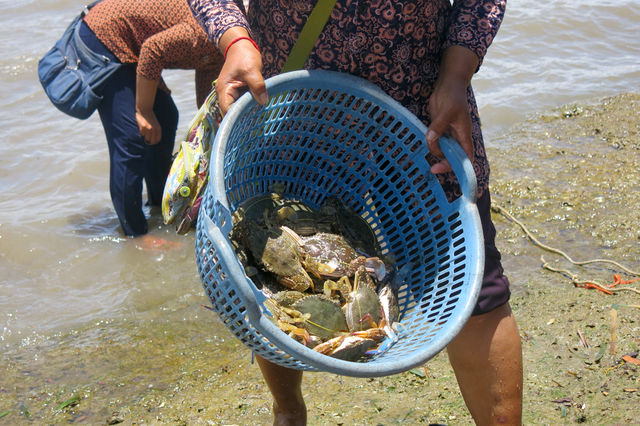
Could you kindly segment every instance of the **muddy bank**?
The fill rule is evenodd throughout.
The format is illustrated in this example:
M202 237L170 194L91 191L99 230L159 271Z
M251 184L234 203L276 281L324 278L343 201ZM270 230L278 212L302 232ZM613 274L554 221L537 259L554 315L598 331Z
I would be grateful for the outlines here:
M248 350L235 340L213 313L199 306L182 305L166 311L160 320L142 321L132 318L90 324L73 332L27 339L19 345L5 345L0 363L0 424L151 424L270 424L270 396ZM612 284L616 272L626 281L634 276L610 264L596 263L580 266L531 242L518 224L497 211L494 216L505 266L513 285L512 305L522 334L525 369L525 424L589 423L588 424L634 423L640 401L640 366L634 364L640 344L640 292L640 282L618 285L612 295L575 286L571 279ZM586 105L568 105L522 123L497 140L488 141L492 170L493 202L525 226L540 243L567 253L575 262L606 257L636 271L640 269L640 194L637 189L640 182L640 94L627 94ZM304 384L310 424L358 424L423 423L464 424L470 422L445 353L440 354L421 368L395 376L372 379L356 379L321 373L306 374ZM567 271L562 273L543 268L542 256L552 269Z

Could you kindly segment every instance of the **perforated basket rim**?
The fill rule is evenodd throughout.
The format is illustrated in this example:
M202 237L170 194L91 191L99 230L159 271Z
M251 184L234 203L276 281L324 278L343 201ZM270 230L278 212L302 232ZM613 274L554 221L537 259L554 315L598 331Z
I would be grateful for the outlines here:
M402 362L394 361L360 362L346 361L321 354L294 341L263 315L258 306L255 289L236 259L238 268L233 273L242 275L244 279L235 279L239 297L245 305L247 315L253 327L270 342L294 358L320 371L326 371L343 375L361 377L375 377L399 373L423 364L442 350L460 331L470 316L478 297L484 263L484 249L476 253L469 253L469 262L477 273L471 275L471 294L460 308L460 315L447 319L447 332L440 335L423 351L418 351L403 358ZM267 91L278 92L287 88L296 89L296 84L303 85L305 80L326 80L331 82L329 89L343 89L354 95L362 94L403 119L423 134L427 131L426 126L404 107L373 84L363 79L348 74L321 70L301 70L278 75L265 80ZM210 170L209 189L219 205L222 215L227 218L224 232L227 236L231 225L230 209L225 187L224 170L226 143L235 122L246 110L255 106L256 102L250 93L246 93L233 104L224 118L216 134L212 149ZM458 143L443 136L440 140L441 148L452 167L462 190L462 195L450 204L458 203L457 207L470 221L471 229L479 246L484 247L480 221L475 203L476 199L476 186L475 173L469 160ZM225 248L224 252L232 256L233 251Z

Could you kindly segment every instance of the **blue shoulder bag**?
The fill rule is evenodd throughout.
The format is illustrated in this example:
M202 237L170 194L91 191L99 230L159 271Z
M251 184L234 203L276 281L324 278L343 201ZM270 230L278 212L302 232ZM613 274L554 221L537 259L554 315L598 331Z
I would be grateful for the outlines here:
M91 7L98 3L97 1L86 7L72 22L58 41L40 60L38 64L38 75L45 92L53 104L61 111L75 118L86 119L96 110L103 98L93 91L123 64L96 53L89 49L81 39L79 33L80 26L82 19Z

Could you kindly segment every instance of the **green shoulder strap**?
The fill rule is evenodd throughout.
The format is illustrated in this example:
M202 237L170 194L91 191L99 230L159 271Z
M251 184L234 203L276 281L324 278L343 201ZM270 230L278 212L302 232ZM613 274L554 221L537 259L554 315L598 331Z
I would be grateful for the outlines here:
M302 68L315 44L327 21L337 0L318 0L289 55L282 69L282 73L295 70Z

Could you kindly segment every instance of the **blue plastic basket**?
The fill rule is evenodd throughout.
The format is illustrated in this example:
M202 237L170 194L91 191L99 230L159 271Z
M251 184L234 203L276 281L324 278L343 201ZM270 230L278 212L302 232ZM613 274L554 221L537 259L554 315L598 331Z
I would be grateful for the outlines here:
M295 369L330 372L354 377L376 377L402 372L422 364L442 350L459 332L474 308L481 283L484 259L482 230L475 202L476 182L471 163L457 143L441 137L441 147L452 166L462 190L462 196L450 203L426 160L425 126L405 108L367 81L350 75L328 71L294 71L265 80L270 102L261 108L248 93L235 102L222 122L213 144L209 186L205 193L196 228L196 259L201 280L214 309L231 332L255 353L279 365ZM269 192L275 183L285 185L285 194L318 208L327 196L337 196L364 218L375 231L384 255L395 259L397 270L409 271L399 291L401 334L391 348L365 361L350 362L323 355L293 340L270 321L263 295L246 275L232 248L228 235L232 227L231 213L246 199Z

